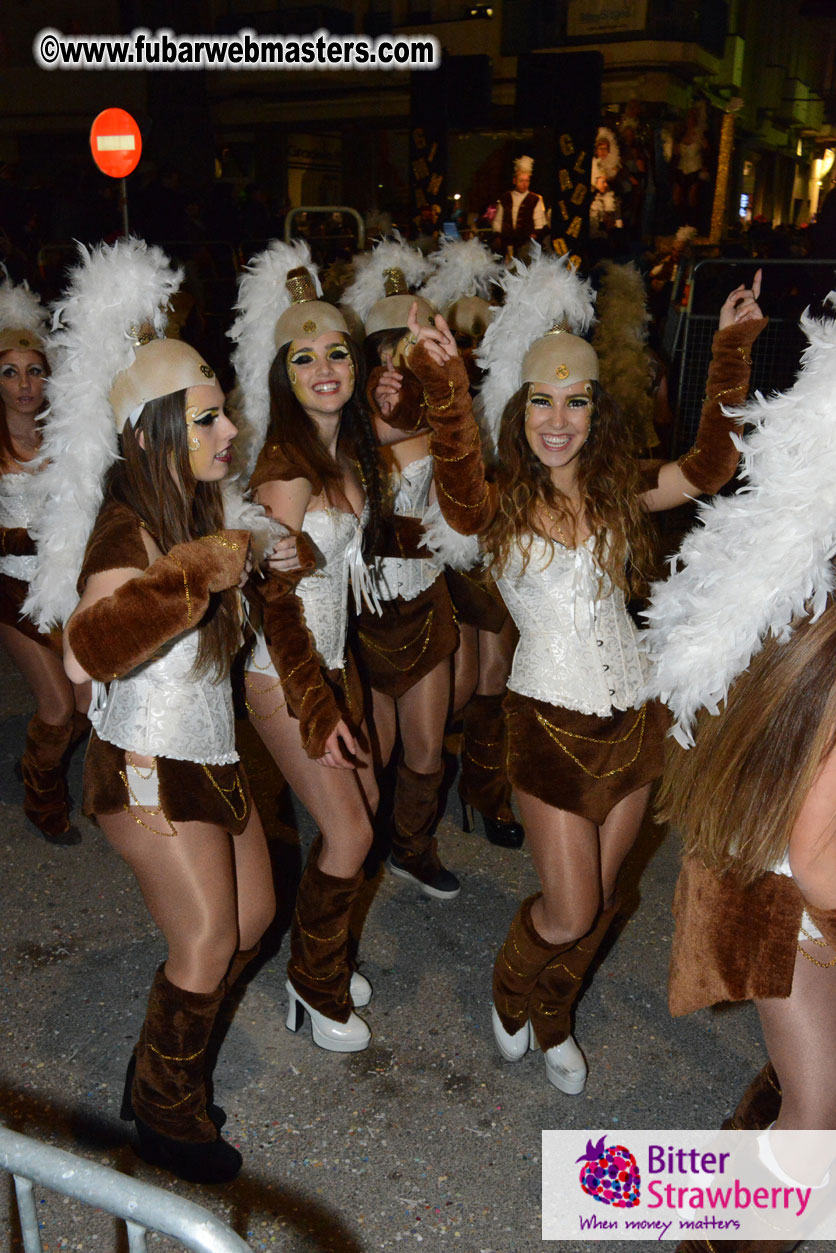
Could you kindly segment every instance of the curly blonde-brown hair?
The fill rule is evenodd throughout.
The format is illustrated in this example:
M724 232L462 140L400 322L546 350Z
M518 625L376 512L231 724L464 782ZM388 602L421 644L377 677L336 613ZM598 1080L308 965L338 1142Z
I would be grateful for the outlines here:
M612 398L597 383L593 384L593 408L589 436L578 456L578 484L594 539L593 554L602 572L602 591L607 581L633 596L643 595L654 573L655 559L654 532L640 496L639 463L626 446L624 421ZM527 383L508 401L501 418L494 475L499 492L499 510L482 538L483 549L490 557L495 574L502 574L513 547L523 551L523 570L529 562L534 535L553 542L542 526L541 513L543 505L568 532L574 527L574 515L567 497L553 484L547 467L537 458L526 437L525 420L529 389Z

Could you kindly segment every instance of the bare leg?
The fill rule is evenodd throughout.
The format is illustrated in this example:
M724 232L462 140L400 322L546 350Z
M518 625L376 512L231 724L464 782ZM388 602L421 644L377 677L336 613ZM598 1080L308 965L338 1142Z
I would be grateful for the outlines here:
M45 646L39 644L6 624L0 624L0 643L7 651L30 688L35 698L38 716L45 722L55 726L65 723L71 718L76 705L73 687L65 673L61 658Z
M254 809L248 826L240 836L232 837L220 827L200 822L176 823L177 836L157 835L137 823L129 811L118 815L101 815L97 818L107 840L133 870L151 915L165 937L170 949L164 972L173 985L190 992L207 993L218 988L237 949L253 947L276 912L267 846L259 816Z
M403 749L403 757L408 768L419 774L429 774L441 769L444 730L448 712L451 686L449 658L445 658L396 701Z
M602 904L601 873L601 853L598 828L593 822L568 811L559 810L528 793L517 791L516 796L532 857L541 882L542 895L532 908L531 917L537 932L548 943L556 945L573 941L589 931Z
M479 674L479 638L482 633L469 624L459 623L460 643L454 655L453 716L457 717L475 691Z
M476 690L479 695L498 695L504 692L510 672L518 636L517 628L509 614L501 630L497 633L479 631L479 678Z
M373 707L372 716L373 731L376 738L377 752L378 759L375 764L381 771L388 765L395 743L397 732L397 710L395 700L391 697L373 689L372 694Z
M248 699L256 715L255 727L291 788L317 824L322 836L323 848L317 864L323 872L334 877L347 878L354 876L362 866L372 842L372 817L377 807L378 791L372 764L367 761L359 771L323 767L306 755L301 743L298 721L290 716L285 705L276 710L276 694L261 679L248 675Z
M768 1052L779 1078L782 1091L781 1110L775 1125L779 1129L836 1129L836 1072L833 1065L833 1048L836 1037L836 966L829 968L818 966L799 953L796 960L791 996L784 999L764 999L756 1002ZM805 950L819 962L831 962L835 956L831 949L815 947L804 941Z

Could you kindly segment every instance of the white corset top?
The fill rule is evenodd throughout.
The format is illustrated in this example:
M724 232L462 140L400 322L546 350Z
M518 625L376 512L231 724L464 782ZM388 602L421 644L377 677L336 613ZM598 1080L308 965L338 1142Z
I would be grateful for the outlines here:
M159 655L122 678L111 681L108 687L95 680L89 716L99 738L135 753L215 765L237 762L231 681L228 676L219 681L207 674L196 679L192 672L198 646L198 628L194 628L167 644Z
M443 567L432 560L420 558L385 557L378 564L378 591L382 600L392 600L399 596L406 601L414 599L436 581ZM396 475L396 489L394 497L394 513L401 516L423 517L428 504L430 490L433 479L433 459L429 455L409 464Z
M42 490L40 476L36 473L20 472L0 475L0 526L6 528L29 528L36 520L39 512ZM5 555L0 558L0 572L29 583L34 576L38 558L33 555Z
M613 709L624 710L638 705L644 681L644 660L639 650L637 630L626 609L624 593L615 587L601 597L598 591L599 569L592 554L594 536L573 550L537 537L533 538L529 563L523 573L523 554L515 548L497 585L520 633L508 686L523 695L587 714L609 716Z
M332 508L307 512L302 529L317 549L317 569L298 583L296 593L303 604L306 624L313 636L317 649L327 670L344 666L348 607L348 584L351 577L357 598L368 585L369 573L362 556L362 522L353 514ZM264 639L263 632L259 631L246 667L277 677Z

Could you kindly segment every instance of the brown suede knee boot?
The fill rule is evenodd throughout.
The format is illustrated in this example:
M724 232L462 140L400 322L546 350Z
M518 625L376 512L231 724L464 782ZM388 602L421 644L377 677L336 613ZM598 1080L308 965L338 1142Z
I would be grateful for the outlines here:
M763 1130L770 1126L777 1118L780 1111L782 1095L779 1079L772 1063L768 1062L757 1074L747 1087L733 1114L721 1124L721 1129L734 1130Z
M242 1155L222 1138L208 1112L205 1074L207 1047L220 1004L226 990L224 982L211 993L197 993L180 988L169 981L162 966L157 971L150 991L145 1020L135 1052L133 1079L122 1116L135 1119L141 1157L191 1182L218 1183L230 1181L241 1171Z
M194 1142L207 1142L217 1138L217 1130L206 1113L205 1060L206 1047L225 991L223 983L211 993L196 993L179 988L170 982L161 966L156 973L149 996L145 1020L136 1050L136 1069L131 1096L135 1114L152 1129L170 1138Z
M571 1033L571 1015L584 977L617 912L618 904L614 903L607 909L602 911L592 929L544 967L537 978L536 987L529 1006L532 1029L541 1048L545 1051L563 1042Z
M543 968L557 956L572 946L573 942L555 945L546 941L537 933L531 918L531 908L542 894L538 893L523 901L513 919L505 940L496 958L493 974L493 1001L503 1029L512 1036L525 1025L529 1018L531 997Z
M463 730L459 792L462 800L485 816L507 822L515 821L510 804L511 791L505 769L506 750L505 721L502 705L504 693L497 695L474 694L466 705L462 716Z
M69 824L69 800L65 775L64 758L70 746L75 729L75 717L59 725L47 723L36 714L30 720L27 728L24 752L20 762L21 777L24 784L24 797L23 808L26 815L50 842L61 844L78 843L79 835Z
M396 876L413 880L425 894L441 899L447 899L457 896L460 890L458 879L442 865L438 852L437 841L433 833L438 813L440 787L444 777L443 766L431 773L421 774L409 768L401 757L398 763L394 799L392 849L389 868Z
M362 869L349 879L336 877L320 871L318 863L323 841L318 837L311 848L299 886L291 929L288 977L299 996L316 1011L337 1022L346 1023L352 1011L350 992L351 969L348 954L351 909L363 882Z

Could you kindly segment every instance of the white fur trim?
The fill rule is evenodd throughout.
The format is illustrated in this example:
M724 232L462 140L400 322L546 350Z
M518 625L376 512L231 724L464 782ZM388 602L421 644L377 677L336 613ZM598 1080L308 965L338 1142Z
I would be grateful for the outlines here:
M252 534L252 555L259 564L272 552L278 540L289 534L288 528L266 513L264 507L248 498L242 491L236 478L223 484L223 493L225 524L228 529L246 529Z
M80 262L70 275L66 294L56 307L46 354L52 371L45 384L49 408L44 417L42 452L49 463L43 472L46 503L39 521L31 528L38 550L38 568L25 603L25 611L43 630L65 622L77 604L76 586L87 542L101 504L104 476L117 457L117 436L114 417L108 398L115 376L133 363L135 353L129 330L151 323L159 336L165 331L168 301L179 286L181 274L173 268L162 250L134 237L88 249L79 243Z
M442 515L438 502L435 502L428 507L423 516L424 543L430 550L439 563L458 570L468 570L479 562L481 553L478 536L464 536L452 529Z
M794 616L820 616L836 581L831 561L836 551L836 425L833 418L833 398L836 387L836 318L812 319L806 311L800 322L809 342L796 383L788 391L766 398L758 393L746 407L729 411L740 422L753 423L754 429L744 437L732 435L742 455L741 473L748 482L732 496L699 504L699 525L689 533L671 564L671 577L653 587L645 638L652 665L647 694L666 700L676 718L675 736L685 747L693 743L692 727L701 706L716 714L734 679L745 670L769 634L786 642ZM827 300L836 304L836 291Z

